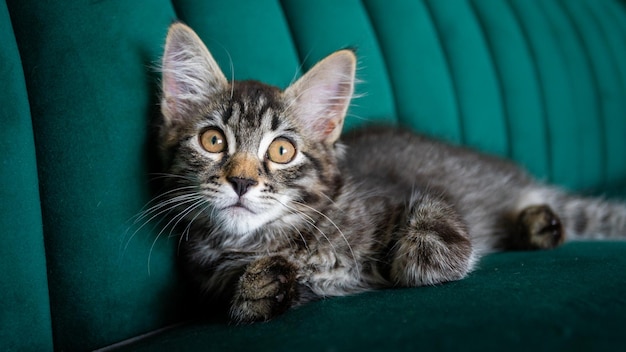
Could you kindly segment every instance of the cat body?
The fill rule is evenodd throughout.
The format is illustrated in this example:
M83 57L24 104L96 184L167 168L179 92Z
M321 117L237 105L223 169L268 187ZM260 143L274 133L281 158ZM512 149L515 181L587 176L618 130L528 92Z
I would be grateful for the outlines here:
M168 168L167 191L162 196L163 206L175 213L171 221L181 232L180 245L186 271L205 294L229 300L231 319L241 322L267 320L291 307L322 297L346 295L384 287L406 287L435 284L461 279L471 271L482 254L496 250L554 248L566 239L591 234L618 237L626 235L626 206L573 196L537 182L510 162L393 128L370 128L339 137L354 88L355 58L351 51L340 51L327 57L284 91L255 81L228 82L200 39L187 26L177 23L170 28L164 53L161 145Z

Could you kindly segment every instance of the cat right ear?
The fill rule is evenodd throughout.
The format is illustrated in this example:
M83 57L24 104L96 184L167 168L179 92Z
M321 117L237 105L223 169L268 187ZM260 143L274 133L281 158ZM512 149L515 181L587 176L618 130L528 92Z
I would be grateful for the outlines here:
M349 50L341 50L330 55L318 63L297 81L285 90L286 97L291 100L290 105L291 112L311 135L315 139L331 144L339 138L343 124L354 90L356 58L353 52Z
M200 104L205 103L217 92L225 89L228 85L227 79L203 42L191 28L181 23L175 23L170 26L167 36L162 63L162 91L161 110L166 122L169 123L184 118L192 109Z

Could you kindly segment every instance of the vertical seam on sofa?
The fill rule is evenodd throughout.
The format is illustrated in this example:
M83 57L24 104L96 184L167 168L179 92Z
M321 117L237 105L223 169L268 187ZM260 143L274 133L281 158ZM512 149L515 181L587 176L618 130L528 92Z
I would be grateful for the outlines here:
M611 26L617 30L614 30L622 35L620 38L626 38L626 15L623 23L618 17L618 13L623 12L626 7L623 9L617 9L613 10L609 8L611 2L605 1L600 3L604 5L604 12L609 20ZM622 74L620 77L622 92L626 94L626 66L622 66ZM621 44L623 46L622 50L626 53L626 41L622 41ZM619 54L614 54L615 62L619 62Z
M615 52L616 48L612 44L610 38L609 40L610 35L606 30L605 26L598 16L597 12L599 9L597 5L592 5L586 2L582 5L587 7L590 20L597 28L599 33L601 34L599 40L603 45L606 48L607 58L610 63L612 71L616 72L616 80L618 92L622 93L626 92L626 84L624 81L624 72L618 62L619 55ZM620 103L620 111L625 113L624 105L625 104L622 100ZM622 58L622 60L626 60L626 58Z
M284 0L278 0L278 5L285 21L286 26L287 24L287 29L289 32L289 38L291 38L291 45L295 48L294 52L298 61L298 67L296 72L302 74L302 69L304 65L304 60L307 56L303 57L300 51L300 47L296 42L296 37L294 34L293 25L291 24L291 20L287 14L287 11L285 11L285 5L283 4Z
M308 58L309 54L304 55L301 51L300 45L296 42L296 38L295 31L293 28L292 21L287 14L285 10L284 0L277 0L278 6L285 22L288 31L289 37L291 40L291 45L294 50L293 51L296 56L296 60L298 64L298 66L291 81L289 84L293 84L304 72L304 61Z
M547 2L539 1L537 5L538 10L542 12L547 22L550 34L552 36L555 38L559 38L559 32L558 28L554 22L554 16L549 14L551 12L548 8ZM568 52L564 45L562 40L557 40L556 43L558 52L561 54L562 59L568 58ZM573 71L566 69L566 78L569 85L575 79L576 71ZM602 170L599 171L603 174L602 175L599 180L603 180L604 166L601 160ZM575 92L572 92L572 97L576 97Z
M39 201L39 211L41 222L41 232L44 251L44 263L48 302L50 342L52 343L52 348L56 348L57 344L57 329L55 329L54 318L53 302L49 263L49 256L48 245L46 239L46 232L43 203L41 183L41 173L38 152L37 132L35 133L36 122L33 118L32 111L33 111L28 80L28 76L23 63L22 52L13 21L14 21L10 6L7 2L6 4L9 15L10 24L13 31L13 35L19 56L20 64L24 82L24 87L26 91L26 97L28 104L28 111L31 122L34 147L33 149L37 176L37 190Z
M622 33L626 35L626 2L622 1L623 5L619 5L614 2L609 1L605 1L601 3L605 6L606 10L610 17L612 17L614 22L621 31ZM622 13L623 18L619 19L619 13Z
M604 9L606 16L612 24L616 29L616 31L620 34L620 38L626 38L626 1L621 7L611 8L616 3L608 1L604 1L600 4L604 5ZM626 72L624 72L623 80L624 86L623 88L626 89ZM626 41L622 41L623 50L626 51ZM622 18L620 18L620 13L622 14Z
M548 180L552 180L554 176L553 167L554 169L553 156L553 146L551 142L551 130L548 121L548 117L546 101L545 83L542 76L539 71L537 53L531 42L530 36L524 23L521 15L518 10L513 4L512 0L507 0L505 3L511 10L512 15L516 22L522 36L528 52L531 58L531 66L538 84L539 95L545 133L545 142L547 150L546 157L548 166L547 173Z
M623 47L624 52L626 52L626 2L622 0L621 4L617 4L614 2L605 1L603 3L608 17L610 17L613 24L617 29L618 33L620 33L620 39L622 39L620 42ZM622 78L623 86L622 88L624 89L623 94L626 95L626 72ZM626 67L623 68L626 71Z
M613 2L606 1L601 3L603 4L608 17L612 18L612 23L618 28L618 32L626 35L626 6L626 1L622 0L620 5ZM625 20L624 22L619 21L619 14L621 14L623 19ZM626 41L621 43L626 47ZM616 6L614 10L609 7Z
M176 5L176 1L174 0L170 0L170 5L176 17L176 19L180 19L180 15Z
M397 99L396 91L394 81L391 76L386 53L381 43L380 38L379 31L372 18L370 9L367 5L367 1L360 0L360 3L366 16L374 37L373 39L376 44L376 47L380 50L380 55L383 65L385 71L385 75L389 84L390 94L391 92L394 107L395 115L397 116L393 116L396 123L400 123L401 119L399 115L399 105Z
M53 306L53 299L49 263L51 262L49 256L49 247L48 242L46 239L46 231L43 201L42 194L43 196L41 181L41 173L38 152L39 149L37 139L37 134L33 132L33 137L36 169L37 175L37 186L40 205L39 208L39 212L41 219L41 223L42 227L41 231L44 250L44 262L46 273L45 272L48 301L49 306L48 309L50 317L50 333L52 340L52 344L53 348L56 348L57 342L57 330L54 323L56 314L54 313ZM29 106L29 112L33 129L35 129L35 121L33 120L30 94L28 91L28 85L26 85L27 93L27 98ZM21 59L21 52L20 54L20 61ZM26 80L26 74L25 76L25 82Z
M509 159L512 155L512 138L510 122L510 114L506 96L503 85L503 74L500 65L497 64L497 60L494 51L494 44L490 36L486 26L485 21L480 15L474 0L470 0L468 3L470 10L476 20L481 31L483 39L486 44L489 59L495 73L497 87L500 94L501 104L501 110L506 142L506 154Z
M379 40L378 34L375 29L373 22L369 13L367 9L362 0L358 0L362 11L365 15L368 24L372 34L373 34L372 43L372 49L377 49L378 56L379 56L382 62L382 68L384 72L383 76L386 82L386 85L389 90L389 92L392 96L391 99L393 103L391 105L392 109L391 114L395 124L399 123L398 112L396 102L396 95L394 90L393 85L389 72L387 63L383 54L383 50Z
M590 71L593 84L593 89L598 103L597 106L598 118L601 119L602 147L602 157L607 160L608 154L608 141L606 137L607 125L604 108L601 97L600 88L600 84L598 80L598 74L592 59L590 51L579 26L569 8L562 1L555 1L555 4L561 9L564 16L570 25L576 38L577 38ZM604 186L608 185L609 171L608 160L603 162L604 167L602 185Z
M463 116L463 112L460 105L459 92L459 88L453 71L449 51L443 43L444 37L443 39L442 30L439 24L435 18L434 11L429 0L424 0L424 7L429 18L432 24L445 61L445 65L447 69L448 75L451 79L450 79L454 94L454 101L456 106L457 116L457 121L459 133L459 144L465 144L466 136L465 126Z

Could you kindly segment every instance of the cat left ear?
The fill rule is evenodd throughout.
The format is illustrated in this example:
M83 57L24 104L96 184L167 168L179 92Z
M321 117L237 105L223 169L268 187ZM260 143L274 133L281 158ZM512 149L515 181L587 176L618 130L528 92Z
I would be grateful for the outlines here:
M182 119L187 116L192 108L208 101L212 95L228 86L228 82L218 65L203 42L192 29L181 23L175 23L170 26L167 36L162 65L162 94L161 109L167 123Z
M285 94L290 101L290 113L298 119L306 130L310 132L317 140L332 144L340 137L343 124L354 90L356 63L356 58L353 52L349 50L341 50L330 55L318 63L297 81L285 90Z

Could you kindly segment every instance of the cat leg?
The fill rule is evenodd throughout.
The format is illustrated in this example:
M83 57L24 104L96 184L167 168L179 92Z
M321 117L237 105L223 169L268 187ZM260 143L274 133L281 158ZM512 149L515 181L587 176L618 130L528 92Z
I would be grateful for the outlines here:
M237 284L230 311L231 319L239 323L268 320L282 313L291 307L297 296L296 281L296 267L282 256L271 256L261 258L249 264Z
M417 199L411 201L404 223L400 225L390 254L391 262L390 279L397 285L407 287L429 285L461 279L471 270L476 260L472 245L464 223L453 207L443 200L435 196L427 195L419 195Z

